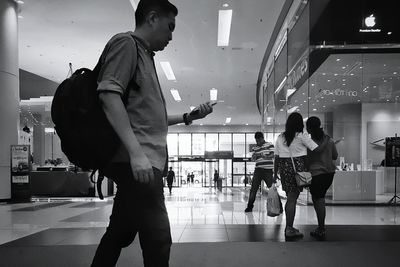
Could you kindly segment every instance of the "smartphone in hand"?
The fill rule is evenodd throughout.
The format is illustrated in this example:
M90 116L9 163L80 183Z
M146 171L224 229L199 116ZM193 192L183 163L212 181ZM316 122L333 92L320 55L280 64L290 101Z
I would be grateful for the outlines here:
M197 106L196 108L192 110L189 114L192 115L197 115L199 112L199 110ZM217 101L210 101L209 104L210 102L211 106L213 106L217 104Z

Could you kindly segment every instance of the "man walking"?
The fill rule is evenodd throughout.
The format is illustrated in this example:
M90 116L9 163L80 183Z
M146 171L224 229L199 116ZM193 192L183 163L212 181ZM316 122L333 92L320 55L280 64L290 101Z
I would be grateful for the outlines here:
M247 206L244 212L252 212L253 207L257 192L262 180L266 183L267 187L271 187L273 182L273 173L274 161L273 163L274 155L274 148L273 144L265 141L263 133L259 132L255 133L256 146L253 147L252 161L256 161L256 164L251 186L249 198Z
M134 32L120 33L111 38L104 50L100 59L101 67L98 79L98 88L99 98L105 113L111 125L121 140L121 144L118 151L104 171L104 175L114 180L117 185L117 191L109 224L97 250L91 266L115 266L122 248L130 245L138 232L145 266L169 266L169 260L171 241L170 227L163 192L163 175L168 159L166 138L169 125L185 122L187 126L194 120L203 118L213 111L210 103L206 103L196 107L197 113L174 115L167 115L164 97L160 87L154 62L154 52L163 50L172 39L172 33L175 28L175 18L178 13L177 8L166 0L142 0L138 4L135 14L136 28Z
M170 167L167 175L167 185L169 189L169 193L172 194L172 187L175 177L175 173L172 169L172 167Z

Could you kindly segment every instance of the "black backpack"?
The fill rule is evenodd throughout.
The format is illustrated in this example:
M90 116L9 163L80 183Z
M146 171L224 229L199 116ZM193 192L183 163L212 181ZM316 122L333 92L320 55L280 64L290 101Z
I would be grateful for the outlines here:
M97 80L100 70L100 59L93 71L86 68L81 68L75 71L72 76L63 81L57 88L52 102L51 115L53 121L55 125L55 129L61 141L61 148L71 163L83 169L92 171L90 178L93 183L95 183L93 176L97 170L101 171L110 161L117 151L120 144L119 138L108 121L99 101L97 89ZM101 191L101 184L103 176L99 175L97 186L99 197L103 199ZM129 90L125 90L128 92L122 97L125 104L127 102ZM131 82L135 82L133 78Z

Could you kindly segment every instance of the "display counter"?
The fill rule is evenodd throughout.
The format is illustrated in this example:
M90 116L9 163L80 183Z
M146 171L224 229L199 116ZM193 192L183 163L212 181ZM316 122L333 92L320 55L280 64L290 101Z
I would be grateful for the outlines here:
M382 170L373 170L369 171L337 171L334 177L332 188L332 199L335 201L376 201L376 194L383 194L384 186L384 176Z
M90 172L75 172L58 169L57 170L43 171L32 171L30 174L30 183L32 196L45 197L94 197L95 192L93 183L90 180Z

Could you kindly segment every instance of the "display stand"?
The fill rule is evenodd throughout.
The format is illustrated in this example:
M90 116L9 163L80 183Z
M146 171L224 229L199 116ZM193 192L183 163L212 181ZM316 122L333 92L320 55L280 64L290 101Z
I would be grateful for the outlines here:
M394 188L394 195L388 202L388 204L392 204L397 205L395 204L400 203L396 200L399 199L400 201L400 197L397 194L397 167L400 166L400 137L397 137L397 134L395 134L395 137L387 137L385 140L386 151L385 156L385 166L388 167L395 167L395 171L394 180L395 181Z

